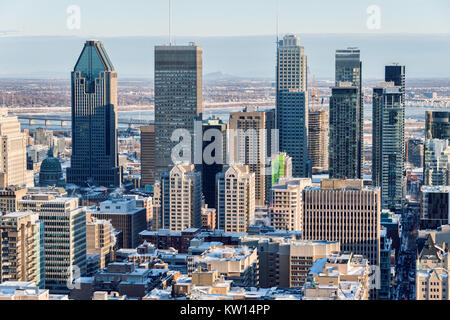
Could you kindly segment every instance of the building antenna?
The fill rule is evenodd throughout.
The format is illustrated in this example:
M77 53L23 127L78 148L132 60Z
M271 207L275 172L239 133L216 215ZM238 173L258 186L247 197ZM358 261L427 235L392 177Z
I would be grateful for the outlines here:
M276 0L276 34L277 46L278 48L279 38L279 0Z
M173 43L172 34L172 0L169 0L169 44L171 47Z

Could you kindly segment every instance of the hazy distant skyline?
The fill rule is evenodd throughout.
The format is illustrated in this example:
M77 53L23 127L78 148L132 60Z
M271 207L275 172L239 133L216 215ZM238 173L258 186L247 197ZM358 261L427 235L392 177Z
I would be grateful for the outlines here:
M407 78L450 78L450 64L447 59L450 49L449 35L396 35L308 34L299 35L308 57L308 64L312 77L334 79L335 50L350 47L360 47L363 64L363 79L375 78L381 80L384 76L384 65L398 62L407 66ZM87 37L65 36L67 37L0 37L0 77L48 77L67 78ZM218 72L243 77L271 78L275 80L276 50L275 37L271 36L222 37L179 37L180 43L195 42L203 47L204 57L204 74ZM128 77L136 77L153 78L154 54L154 46L164 43L165 37L98 37L103 43L121 79Z
M0 0L0 35L37 36L69 35L85 37L146 36L168 36L168 0L133 0L129 1L113 0L70 0L42 0L38 1L24 0L7 1ZM376 0L349 0L343 1L327 0L317 1L279 0L279 33L286 33L450 33L450 1L446 0ZM270 35L276 33L276 16L277 0L173 0L173 33L175 37L198 36L231 36ZM367 8L372 5L378 6L381 11L380 29L368 29L367 24L368 17ZM72 5L77 5L80 9L80 29L70 30L67 26L68 13L67 8Z

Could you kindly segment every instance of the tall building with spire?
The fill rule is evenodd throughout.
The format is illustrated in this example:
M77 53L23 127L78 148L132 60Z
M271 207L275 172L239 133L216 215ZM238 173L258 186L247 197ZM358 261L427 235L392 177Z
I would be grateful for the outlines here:
M300 45L300 39L294 35L287 35L278 43L277 64L277 99L276 114L277 128L279 131L279 143L280 151L285 152L292 157L293 173L294 177L307 177L311 175L311 166L308 155L308 95L306 94L307 88L307 57L304 53L304 47Z
M118 161L117 122L117 73L106 52L101 41L91 40L86 42L71 77L72 103L72 151L71 166L67 171L67 182L78 185L91 184L105 186L121 186L121 176Z
M191 43L190 45L184 46L155 46L155 132L156 154L156 179L159 179L160 175L169 169L169 167L174 165L172 158L172 150L180 141L172 142L172 134L178 129L183 129L189 132L192 143L194 140L194 129L195 121L201 121L203 111L202 98L202 67L203 51L201 47ZM191 163L195 163L193 157L194 151L191 155L187 155ZM201 122L200 123L200 133L201 131Z

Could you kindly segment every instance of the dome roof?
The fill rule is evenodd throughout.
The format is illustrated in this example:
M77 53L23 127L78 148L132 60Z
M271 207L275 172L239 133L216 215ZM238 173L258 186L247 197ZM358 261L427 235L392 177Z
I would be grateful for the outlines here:
M47 157L42 163L40 168L40 172L62 172L62 168L60 162L57 158L51 157Z

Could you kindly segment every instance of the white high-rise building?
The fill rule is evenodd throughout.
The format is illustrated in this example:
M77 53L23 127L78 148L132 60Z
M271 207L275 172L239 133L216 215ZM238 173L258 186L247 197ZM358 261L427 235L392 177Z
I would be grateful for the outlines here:
M254 219L255 211L255 173L251 172L249 166L237 165L234 165L224 168L223 172L218 174L216 180L217 185L216 189L218 202L217 212L218 216L217 223L217 228L226 232L243 233L247 232Z
M18 205L21 211L29 211L39 214L39 220L44 223L44 243L45 287L53 293L61 293L65 294L69 292L69 286L78 278L86 275L86 209L79 207L77 198L56 198L50 195L36 195L26 199L20 200Z
M8 116L8 110L5 108L0 108L0 187L5 188L9 186L21 186L32 187L34 186L33 173L27 170L26 139L27 139L25 134L21 132L20 123L16 116Z

